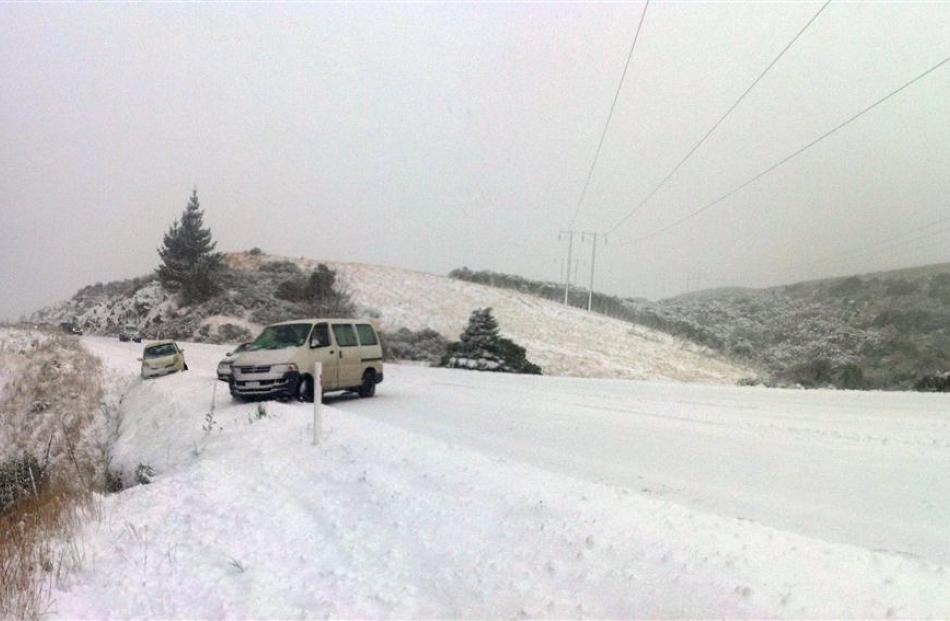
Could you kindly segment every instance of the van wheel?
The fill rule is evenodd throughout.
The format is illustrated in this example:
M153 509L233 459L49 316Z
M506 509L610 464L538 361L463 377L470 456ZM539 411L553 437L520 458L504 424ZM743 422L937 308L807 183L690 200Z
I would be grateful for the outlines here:
M310 403L314 402L314 392L313 379L307 375L302 375L298 381L297 388L297 397L300 401Z
M189 369L187 364L183 364L183 371L188 371Z
M369 398L374 396L376 389L375 372L372 370L367 370L364 374L362 383L359 388L358 393L361 398Z

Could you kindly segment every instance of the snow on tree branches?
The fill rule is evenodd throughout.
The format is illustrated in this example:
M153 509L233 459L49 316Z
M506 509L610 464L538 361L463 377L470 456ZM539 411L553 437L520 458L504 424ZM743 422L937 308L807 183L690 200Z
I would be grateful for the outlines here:
M492 315L492 308L475 309L471 314L468 326L460 336L460 341L449 344L447 353L443 358L441 366L452 368L459 368L488 371L528 374L541 374L541 368L526 359L526 350L512 341L500 336L498 323Z

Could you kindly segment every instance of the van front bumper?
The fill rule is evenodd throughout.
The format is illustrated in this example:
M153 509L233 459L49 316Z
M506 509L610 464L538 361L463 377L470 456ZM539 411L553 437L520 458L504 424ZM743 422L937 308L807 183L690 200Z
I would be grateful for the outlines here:
M258 377L251 375L241 375L240 380L236 375L232 375L232 379L230 383L230 390L233 395L244 397L269 397L282 396L291 397L296 396L298 384L300 380L300 373L296 371L290 371L278 377L270 377L266 376Z

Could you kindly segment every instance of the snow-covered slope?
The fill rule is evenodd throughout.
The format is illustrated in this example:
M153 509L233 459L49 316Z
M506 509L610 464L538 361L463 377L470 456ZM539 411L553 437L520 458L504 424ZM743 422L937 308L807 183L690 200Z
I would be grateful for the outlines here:
M514 617L677 618L946 618L950 613L950 577L946 541L950 430L942 416L948 406L943 395L889 395L877 404L867 395L518 376L391 366L375 400L335 398L324 410L322 443L311 446L310 405L266 403L267 416L258 420L255 405L219 400L212 432L202 431L214 384L214 364L223 347L186 344L191 372L147 382L133 380L135 350L113 340L86 338L87 346L131 382L114 461L125 468L146 460L158 470L154 482L102 499L102 521L88 526L83 552L86 568L68 576L54 595L53 614L61 618L510 618ZM883 508L877 493L903 476L907 486ZM777 476L775 494L759 488L770 470ZM854 523L854 538L828 525ZM820 472L835 492L820 496Z
M341 275L355 301L364 313L373 316L384 330L430 328L455 341L466 325L472 309L492 307L503 334L526 348L529 360L541 366L545 374L587 377L734 383L740 378L754 376L755 372L729 362L705 348L654 330L556 303L527 294L480 285L437 275L384 266L326 261L327 265ZM256 269L271 257L242 254L228 256L231 262L245 269ZM313 269L319 262L303 258L294 260L304 269Z

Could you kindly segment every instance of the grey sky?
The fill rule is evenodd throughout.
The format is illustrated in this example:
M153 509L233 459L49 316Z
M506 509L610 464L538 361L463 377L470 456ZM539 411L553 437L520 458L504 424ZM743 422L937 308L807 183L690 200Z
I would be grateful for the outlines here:
M389 264L443 273L462 264L557 280L565 248L556 235L570 221L642 8L637 4L222 4L0 4L0 317L11 317L68 296L82 285L148 273L155 265L162 233L181 212L194 185L221 250L257 247L280 254ZM654 296L723 283L761 285L814 276L949 260L950 232L845 263L803 269L802 262L879 240L950 213L950 64L941 69L789 164L684 226L640 245L629 240L658 229L752 176L950 54L950 3L833 3L672 181L598 251L598 288L615 293ZM651 4L578 225L591 231L610 228L657 183L821 5L817 3L681 3ZM579 268L586 282L590 245L584 245Z

